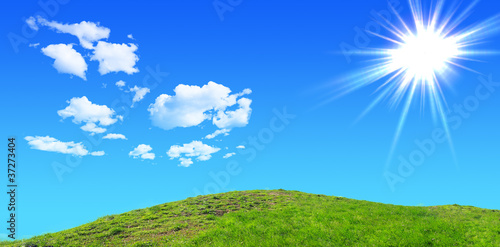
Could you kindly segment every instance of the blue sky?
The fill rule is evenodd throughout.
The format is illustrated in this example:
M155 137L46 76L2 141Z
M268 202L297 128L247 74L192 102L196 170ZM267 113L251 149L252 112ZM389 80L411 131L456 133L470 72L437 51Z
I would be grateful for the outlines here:
M449 107L466 104L469 110L462 114L454 112L449 115L456 160L448 144L427 141L442 126L416 103L411 108L390 163L386 164L401 110L379 105L354 125L357 116L374 100L376 86L368 86L325 104L321 103L332 98L340 85L338 79L364 69L369 58L352 55L349 60L341 53L342 43L356 46L357 32L373 20L373 12L388 11L387 1L240 1L231 6L222 1L143 1L139 2L53 1L49 9L35 1L6 2L1 15L4 37L0 42L2 53L2 137L17 137L18 187L18 236L24 237L71 228L110 214L115 214L207 193L255 189L287 189L404 205L421 205L460 204L499 209L499 117L500 98L497 86L483 86L500 80L497 70L500 60L496 55L480 56L481 62L466 62L467 66L482 74L457 68L446 76L444 91ZM482 0L460 27L464 27L498 14L500 3L492 0ZM400 157L410 159L421 147L416 142L429 145L422 164L401 169ZM475 48L495 50L500 36L488 29L489 35ZM403 18L411 21L409 6L405 0L396 4ZM368 48L383 46L387 41L370 35L365 43ZM110 133L123 135L126 139L102 139ZM387 173L399 177L398 183L387 182ZM205 137L217 131L228 132L211 139ZM63 26L85 21L87 26ZM81 36L83 28L95 36ZM116 85L119 80L126 83L121 88ZM7 221L7 211L0 216Z

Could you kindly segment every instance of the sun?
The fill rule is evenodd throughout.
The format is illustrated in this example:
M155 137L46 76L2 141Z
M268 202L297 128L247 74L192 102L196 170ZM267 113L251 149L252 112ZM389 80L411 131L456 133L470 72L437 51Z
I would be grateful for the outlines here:
M396 49L387 51L390 58L390 70L404 70L407 75L414 78L417 82L424 83L435 83L436 73L443 74L453 60L460 56L459 46L453 37L444 37L434 30L421 28L423 29L418 30L416 35L411 34L405 37L402 42Z
M453 148L446 117L448 109L443 90L443 85L453 86L449 75L457 68L479 73L463 65L463 61L478 61L472 56L492 54L488 51L474 50L472 47L483 42L484 37L499 29L500 19L498 15L473 25L463 27L463 22L471 13L478 0L473 1L460 12L460 4L445 7L445 0L432 1L430 6L424 8L420 0L408 0L413 20L406 21L393 9L396 19L392 22L380 16L379 24L383 27L388 34L367 32L388 42L387 47L372 48L356 53L360 55L371 56L376 58L368 60L369 64L360 71L349 74L342 79L345 83L341 90L340 94L332 99L327 99L326 102L364 87L379 83L375 91L375 98L362 113L356 121L363 117L380 103L386 101L390 107L395 108L402 104L401 114L398 121L387 165L389 163L412 104L419 99L421 107L428 105L433 119L441 122L447 135L452 153Z

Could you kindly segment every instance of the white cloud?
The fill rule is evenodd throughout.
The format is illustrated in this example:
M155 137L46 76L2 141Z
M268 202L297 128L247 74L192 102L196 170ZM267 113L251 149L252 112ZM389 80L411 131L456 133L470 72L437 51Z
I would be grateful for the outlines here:
M31 43L30 42L29 47L37 48L40 44L41 43Z
M142 154L141 157L143 159L147 159L154 160L155 156L155 154L153 153L145 153L147 154Z
M85 72L87 71L87 65L81 54L72 48L73 44L53 44L41 49L43 54L52 58L55 59L53 66L59 73L65 73L75 75L82 78L82 79L86 80Z
M187 144L183 144L182 146L176 145L171 146L167 153L167 154L171 159L178 158L181 162L180 166L184 166L186 167L192 164L192 159L187 160L188 157L195 157L199 161L207 161L212 157L211 154L218 152L220 148L215 147L204 144L200 141L193 141Z
M64 24L54 21L49 21L39 16L35 17L30 17L25 21L31 29L38 30L39 26L46 26L60 33L66 33L76 36L79 40L81 46L87 49L93 50L93 54L90 56L90 60L99 62L98 72L102 75L113 72L124 72L128 74L132 74L140 71L135 67L136 63L139 59L135 53L138 48L136 44L122 44L110 43L102 40L108 38L110 33L110 29L102 26L98 23L83 21L79 23L69 24ZM68 54L68 50L58 52L59 58L64 54ZM66 56L72 55L74 57L77 53L81 58L81 55L75 51ZM69 60L61 61L61 65L67 64ZM82 58L72 63L79 63L84 60ZM85 73L77 75L83 78ZM127 36L133 39L132 35ZM69 72L60 72L64 74ZM87 67L85 63L85 71Z
M184 158L182 157L178 159L181 161L179 165L180 166L185 167L189 167L192 163L193 165L193 162L191 158Z
M233 153L228 153L223 156L224 159L226 159L230 157L235 155L237 153L231 152Z
M121 91L122 89L126 84L126 82L122 80L120 80L116 82L115 84Z
M39 29L38 24L37 26L36 20L35 18L31 16L31 18L30 16L27 20L26 18L26 22L30 28L36 31L40 30Z
M245 149L245 146L241 145L240 145L235 148L239 149Z
M229 129L237 127L243 127L247 125L249 121L252 109L250 108L251 100L247 98L242 98L238 100L239 108L233 111L218 111L214 117L213 122L217 127Z
M129 89L131 91L129 92L135 93L132 102L133 100L131 107L134 107L134 103L142 100L146 94L150 92L150 89L148 88L143 88L135 86L134 87Z
M104 105L93 104L87 97L84 96L80 98L75 97L68 101L69 105L64 109L57 111L58 115L65 119L73 116L73 123L77 124L86 123L82 126L82 130L88 131L94 133L102 133L106 131L106 129L100 126L108 126L114 124L119 119L124 119L120 116L114 116L116 115L115 111L111 109ZM100 125L99 127L96 125Z
M127 140L127 138L122 134L121 134L110 133L108 134L107 135L102 138L104 139L120 139Z
M220 128L230 129L234 127L240 127L244 126L243 118L247 117L247 123L250 116L251 109L249 107L251 100L244 98L236 99L243 95L252 93L250 89L245 89L242 93L232 94L229 88L214 82L210 82L202 87L179 84L174 90L175 94L174 96L163 94L156 99L155 103L150 105L148 110L154 126L167 130L179 127L189 127L198 125L204 121L209 120L213 118L213 123ZM225 112L227 108L236 104L237 102L243 110L229 111ZM213 112L217 112L215 118Z
M49 21L39 16L38 16L35 23L35 18L33 17L28 18L26 21L31 28L38 31L37 23L42 26L46 26L58 32L70 34L75 36L79 39L80 43L84 48L89 49L93 49L93 43L102 39L107 39L110 33L110 29L102 26L98 23L83 21L79 23L69 24L65 24L59 23L55 21Z
M83 130L89 132L91 132L91 135L93 135L97 133L100 134L100 133L104 133L106 130L105 128L99 127L94 123L93 122L89 122L87 123L80 128Z
M219 129L221 130L216 130L214 133L210 134L209 134L204 138L207 139L212 139L219 135L224 134L224 136L225 136L229 135L230 129Z
M130 34L126 36L129 37L127 38L134 40L135 40L135 39L132 34Z
M150 145L142 144L141 144L137 146L139 147L134 148L134 150L130 152L129 151L129 156L131 156L134 158L138 158L154 160L155 156L155 154L150 152L152 149Z
M134 53L137 49L137 46L134 44L118 44L99 41L95 47L90 60L99 62L99 66L98 71L102 75L112 72L118 72L122 71L130 75L139 71L135 66L137 61L139 60L138 56Z
M89 155L89 152L86 148L82 143L68 142L63 142L56 139L52 137L46 136L45 137L41 136L26 136L25 139L33 150L34 149L45 151L61 153L66 154L71 154L77 156L84 156ZM98 151L90 153L90 155L99 156L104 155L104 151Z
M95 156L101 156L105 155L105 152L103 151L94 151L96 152L91 152L90 155Z

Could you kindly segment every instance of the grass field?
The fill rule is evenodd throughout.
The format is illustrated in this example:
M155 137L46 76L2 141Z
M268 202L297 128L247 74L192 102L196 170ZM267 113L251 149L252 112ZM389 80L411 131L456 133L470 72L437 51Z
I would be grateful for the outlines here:
M191 198L116 215L105 216L93 222L69 230L38 236L30 239L11 242L0 242L0 246L165 246L500 246L500 211L455 205L423 207L413 206L399 206L349 199L340 197L310 194L296 191L274 190L257 190L225 193Z

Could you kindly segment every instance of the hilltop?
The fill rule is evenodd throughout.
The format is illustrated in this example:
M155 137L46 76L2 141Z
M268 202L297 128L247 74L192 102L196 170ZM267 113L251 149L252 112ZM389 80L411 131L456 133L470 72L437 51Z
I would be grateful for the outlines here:
M500 212L468 206L453 205L424 207L418 206L401 206L293 191L277 190L257 190L253 191L241 191L195 197L116 215L105 216L93 222L77 227L59 232L42 235L30 239L11 242L0 242L0 246L159 246L325 246L500 246Z

